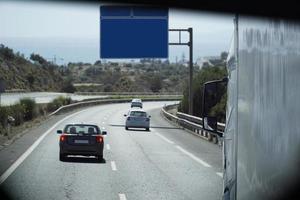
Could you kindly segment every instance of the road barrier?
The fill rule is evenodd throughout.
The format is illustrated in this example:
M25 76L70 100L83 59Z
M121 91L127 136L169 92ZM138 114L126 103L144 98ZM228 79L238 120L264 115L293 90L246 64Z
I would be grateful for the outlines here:
M167 105L163 107L161 111L162 115L170 121L185 129L186 129L204 138L217 144L221 145L223 137L220 137L218 134L204 130L202 126L202 118L190 115L184 113L178 112L174 115L168 112L168 111L173 109L179 105L177 104L170 104L172 105ZM218 123L218 129L220 132L224 132L225 126L226 125L222 123Z
M122 99L104 99L98 100L84 101L62 106L53 112L48 115L49 116L50 116L75 109L83 107L98 105L104 104L115 103L121 103L130 102L133 100L130 98L126 98ZM176 101L181 100L178 98L171 97L167 98L142 98L142 101L146 102L147 101Z
M149 92L75 92L75 94L80 95L106 95L104 96L113 95L129 96L136 95L143 95L160 96L178 96L182 97L183 96L182 93L170 92L159 93Z

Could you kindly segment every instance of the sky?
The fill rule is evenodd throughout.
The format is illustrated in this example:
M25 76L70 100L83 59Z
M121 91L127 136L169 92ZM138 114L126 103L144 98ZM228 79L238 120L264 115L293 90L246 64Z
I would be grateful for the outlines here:
M99 41L100 11L99 7L104 4L62 3L12 1L0 1L0 42L16 51L23 53L27 58L32 52L37 53L49 60L53 60L55 56L57 64L65 64L69 62L88 62L93 63L97 60L100 60L99 53ZM169 8L169 28L193 28L194 52L194 61L201 57L208 56L218 56L223 50L228 52L233 33L233 19L234 15L224 15L213 13L194 11L195 12ZM184 46L169 46L169 60L173 62L181 60L183 56L188 60L188 47ZM169 42L176 42L178 36L174 33L169 33ZM188 41L188 34L183 35L183 41ZM114 61L125 61L123 60L111 60Z

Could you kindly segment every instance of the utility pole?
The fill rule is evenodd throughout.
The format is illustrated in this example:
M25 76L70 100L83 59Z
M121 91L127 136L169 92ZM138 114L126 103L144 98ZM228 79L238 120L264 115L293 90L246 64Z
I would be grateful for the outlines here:
M5 83L4 79L0 78L0 107L1 105L1 93L4 93L5 91Z
M193 28L190 28L186 29L169 29L169 31L179 32L179 41L174 43L169 43L169 45L184 45L189 47L189 114L192 115L193 115L193 92L192 88L193 78ZM189 34L189 41L190 42L186 43L181 42L181 32L188 32Z
M192 115L193 115L193 88L192 90L193 82L193 30L192 28L188 28L189 34L189 114Z

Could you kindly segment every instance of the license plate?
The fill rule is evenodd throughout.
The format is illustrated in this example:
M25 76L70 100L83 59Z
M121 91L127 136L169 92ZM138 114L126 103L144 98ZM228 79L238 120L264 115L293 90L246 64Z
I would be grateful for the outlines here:
M75 140L74 143L79 144L88 144L90 142L87 140Z

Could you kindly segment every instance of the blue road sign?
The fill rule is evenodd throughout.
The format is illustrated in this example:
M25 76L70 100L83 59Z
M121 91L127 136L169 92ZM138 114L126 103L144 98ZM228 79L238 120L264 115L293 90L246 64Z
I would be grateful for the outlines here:
M101 6L100 9L100 57L109 59L114 58L168 58L168 9L148 7L122 6Z

